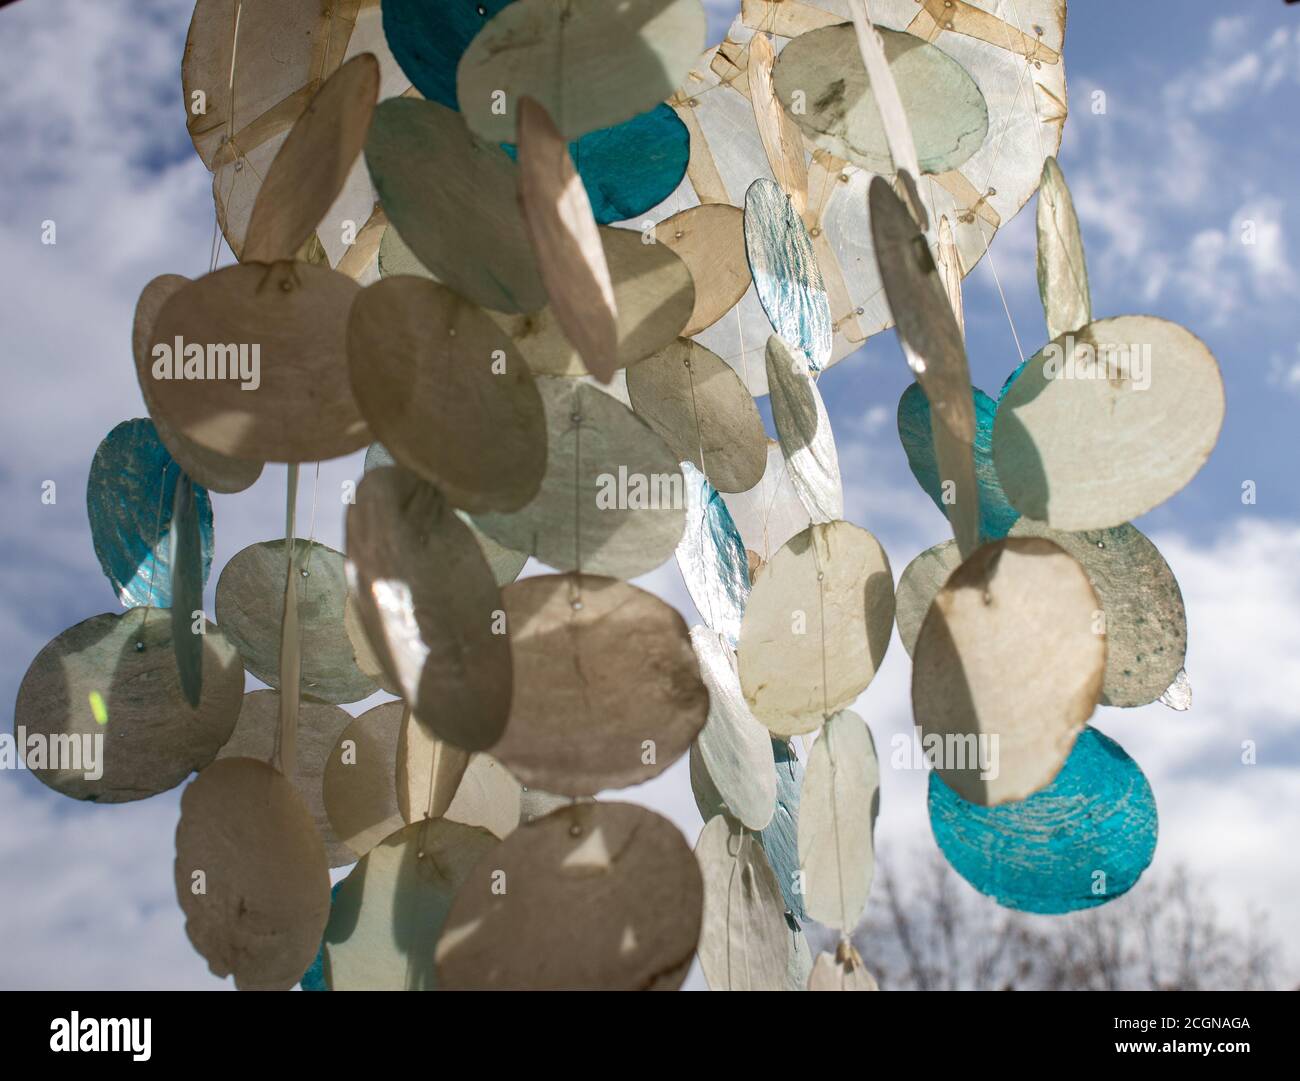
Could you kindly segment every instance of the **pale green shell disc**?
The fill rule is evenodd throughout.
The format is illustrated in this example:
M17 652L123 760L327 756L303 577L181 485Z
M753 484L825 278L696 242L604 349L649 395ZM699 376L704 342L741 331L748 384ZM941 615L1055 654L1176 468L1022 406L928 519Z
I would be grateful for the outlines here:
M1175 681L1184 663L1187 641L1187 621L1181 591L1171 569L1153 543L1129 523L1112 529L1065 533L1022 517L1008 535L1043 537L1058 545L1081 564L1095 590L1105 617L1106 661L1101 704L1125 707L1144 705L1158 700Z
M341 884L334 899L324 937L326 983L334 991L421 991L437 989L433 952L456 894L475 867L498 843L488 831L442 819L432 819L401 828L369 851Z
M305 698L337 704L360 701L377 691L379 685L359 670L344 622L347 588L343 555L319 543L296 539L294 561L299 568L298 592L302 663L301 692ZM279 687L279 658L286 578L285 540L281 539L252 545L233 556L223 570L216 587L216 615L224 631L238 649L249 672L272 688Z
M786 110L815 145L878 174L891 175L895 172L883 125L851 25L842 24L811 31L790 41L779 55L773 74L776 93ZM923 173L940 173L959 168L981 147L989 129L989 111L979 87L962 66L938 47L912 35L880 27L878 31L915 140L919 164Z
M548 429L547 471L538 495L518 513L473 516L478 529L512 550L528 553L555 568L627 579L654 569L673 555L685 527L685 484L675 455L658 435L618 400L587 384L565 378L539 377L537 381L546 408Z
M474 39L459 62L456 97L470 127L484 139L494 142L515 142L520 97L529 96L543 105L569 140L632 119L671 96L706 43L706 13L698 0L568 0L561 6L549 0L519 0L499 12Z
M913 655L917 638L922 624L935 597L962 560L955 541L950 540L922 552L906 566L900 578L896 593L896 621L900 639L909 656Z
M202 639L202 695L197 709L190 706L182 690L174 652L170 612L138 606L118 615L97 615L64 631L40 651L22 680L14 710L15 741L19 755L39 780L71 798L112 803L144 799L170 789L211 762L234 729L243 699L243 671L235 648L219 628L205 621Z
M441 281L480 306L510 312L537 310L548 301L516 199L516 166L499 146L481 142L465 127L463 116L436 103L402 98L383 102L375 111L366 147L366 161L387 215L415 256ZM383 243L379 260L383 269Z
M1056 339L1031 359L1000 400L993 435L993 460L1008 499L1024 515L1066 532L1122 525L1149 511L1180 491L1200 469L1217 443L1225 411L1224 387L1218 365L1206 345L1182 326L1151 316L1124 316L1092 322L1075 334Z

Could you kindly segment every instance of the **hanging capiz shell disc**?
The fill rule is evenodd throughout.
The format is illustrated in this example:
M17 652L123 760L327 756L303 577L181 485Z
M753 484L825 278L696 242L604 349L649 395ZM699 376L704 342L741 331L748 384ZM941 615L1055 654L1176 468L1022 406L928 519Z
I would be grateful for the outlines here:
M518 829L477 864L457 894L436 949L439 984L445 989L586 990L676 990L685 981L700 935L703 887L699 866L677 826L649 810L625 803L591 802L563 808Z
M525 578L502 590L514 660L515 691L508 726L492 753L525 785L571 796L595 795L603 789L628 787L657 775L685 753L704 725L710 701L681 615L654 595L621 581L588 575L569 574Z
M359 288L349 277L328 269L303 263L281 262L269 265L251 263L223 268L181 288L164 304L152 333L150 373L152 400L167 423L206 448L231 457L292 463L319 461L344 455L364 447L372 440L354 401L347 368L346 337L348 314Z
M282 774L263 762L245 758L229 758L213 763L184 791L176 834L175 885L190 941L220 979L232 974L240 990L288 990L294 986L313 961L329 916L330 888L328 865L323 844L302 797Z
M1150 863L1156 848L1158 825L1156 805L1150 785L1135 761L1115 742L1089 726L1079 736L1065 764L1051 784L1025 800L988 808L966 801L945 784L937 772L930 773L929 814L935 840L954 869L974 887L1007 908L1034 913L1057 914L1100 906L1127 892Z
M775 735L788 736L815 731L829 716L852 702L871 682L888 646L894 618L893 580L886 554L872 534L848 522L814 525L789 540L772 558L755 582L744 615L738 652L741 685L755 717Z
M474 536L439 491L403 469L385 468L366 473L347 518L350 582L368 638L385 672L400 688L416 719L436 736L469 751L489 749L501 738L511 709L512 663L503 596Z
M182 689L173 648L172 625L167 612L138 606L120 615L101 614L69 628L44 647L31 664L20 685L14 712L15 744L26 766L42 782L72 798L110 803L144 799L170 789L211 762L234 730L243 697L243 671L235 648L219 628L205 621L202 635L202 696L196 709L189 704Z
M102 569L125 607L148 606L167 608L172 604L173 583L169 539L175 494L181 471L149 419L137 419L119 423L98 446L91 463L87 486L87 507L93 544ZM214 549L212 504L207 492L198 487L193 492L202 556L201 580L207 581Z
M296 570L301 651L301 692L305 698L338 704L359 701L376 692L378 684L358 668L344 618L347 599L347 584L343 555L322 544L299 538L294 541L293 557ZM218 622L239 651L249 672L272 688L279 688L281 633L286 585L286 542L282 539L254 544L233 556L223 570L216 587L216 611Z

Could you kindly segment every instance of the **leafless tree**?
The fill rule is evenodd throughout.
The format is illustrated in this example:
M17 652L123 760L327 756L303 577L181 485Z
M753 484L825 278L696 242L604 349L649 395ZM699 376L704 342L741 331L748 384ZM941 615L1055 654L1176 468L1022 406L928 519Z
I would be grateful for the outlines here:
M906 861L907 877L900 874L901 861L881 859L866 920L854 934L854 943L883 990L1254 990L1271 988L1276 947L1261 916L1251 913L1247 932L1238 931L1222 922L1202 887L1181 868L1162 877L1148 873L1131 893L1097 909L1060 916L1027 915L1002 908L961 881L938 852Z

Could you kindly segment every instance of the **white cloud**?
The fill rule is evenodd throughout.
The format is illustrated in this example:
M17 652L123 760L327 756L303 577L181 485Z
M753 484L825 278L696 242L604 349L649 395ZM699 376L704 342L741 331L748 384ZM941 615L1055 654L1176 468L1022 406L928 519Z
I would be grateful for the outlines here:
M1300 344L1298 344L1291 358L1286 359L1275 353L1270 359L1270 368L1268 380L1271 385L1280 387L1292 393L1300 393Z

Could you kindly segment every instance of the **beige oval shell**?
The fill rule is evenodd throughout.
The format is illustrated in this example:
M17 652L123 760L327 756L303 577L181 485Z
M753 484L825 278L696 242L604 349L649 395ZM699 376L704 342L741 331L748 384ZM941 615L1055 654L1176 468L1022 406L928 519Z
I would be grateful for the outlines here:
M767 439L756 403L732 368L705 347L682 337L627 369L627 392L635 413L665 440L679 461L689 461L706 476L715 489L721 492L747 492L761 481L766 465Z
M729 204L711 203L684 210L664 220L655 229L656 240L670 249L684 261L694 281L694 307L686 326L681 332L682 337L692 337L716 323L734 308L750 287L752 277L746 253L743 224L745 211Z
M685 622L675 610L650 593L614 579L572 574L526 578L503 589L514 659L516 688L509 723L493 754L524 784L571 796L594 795L604 789L625 787L656 776L684 754L705 724L709 702Z
M370 428L396 460L439 488L452 504L474 513L517 510L536 495L546 468L546 419L543 404L530 370L512 341L482 310L442 285L414 276L388 277L362 291L354 303L348 329L348 351L354 397Z
M675 990L685 979L699 938L703 891L699 867L679 830L669 821L639 805L591 802L563 808L518 829L478 864L456 897L436 951L439 982L445 989L596 990Z
M164 304L191 280L179 275L167 274L154 278L146 285L137 302L133 321L132 340L137 377L141 392L160 439L181 467L196 483L214 492L229 494L245 490L253 484L262 472L263 463L231 458L207 449L176 430L162 417L154 402L152 390L150 347L154 326Z
M327 761L323 777L322 790L325 809L336 836L358 858L405 824L397 804L395 781L396 759L404 708L401 700L375 706L352 721L339 738Z
M1026 799L1052 782L1067 759L1101 692L1107 650L1100 602L1081 565L1055 544L1036 538L1014 538L983 545L951 575L926 615L916 644L912 677L913 710L923 743L942 740L943 752L933 764L943 781L966 800L986 806Z
M808 915L823 924L851 934L863 914L875 873L874 827L879 805L880 772L873 739L863 719L851 711L844 709L825 723L809 754L800 794L797 825L799 861L804 880L804 905Z
M184 791L176 835L175 886L190 940L217 977L233 976L240 990L288 990L299 981L317 952L330 910L328 860L309 811L293 785L269 765L249 758L230 758L213 763Z
M299 116L264 177L252 209L240 258L244 262L270 262L293 258L334 204L363 148L380 87L380 66L373 54L363 53L346 62L324 82Z
M786 990L790 947L784 904L777 881L756 835L720 813L706 824L694 849L704 880L704 913L698 952L705 979L712 990Z
M207 449L230 457L292 463L320 461L345 455L366 446L372 439L353 398L347 367L346 333L348 314L359 287L349 278L326 267L286 262L268 265L251 263L222 268L181 288L164 304L150 337L150 395L164 421Z
M830 715L850 704L871 683L888 646L894 618L893 579L886 554L872 533L840 520L813 526L791 538L769 561L753 586L742 623L738 652L740 682L755 717L774 734L785 737L815 731Z

